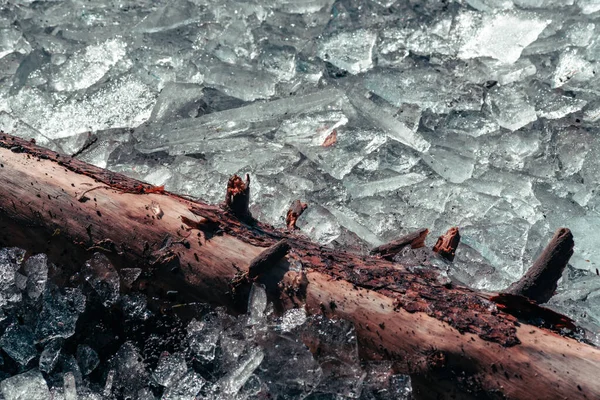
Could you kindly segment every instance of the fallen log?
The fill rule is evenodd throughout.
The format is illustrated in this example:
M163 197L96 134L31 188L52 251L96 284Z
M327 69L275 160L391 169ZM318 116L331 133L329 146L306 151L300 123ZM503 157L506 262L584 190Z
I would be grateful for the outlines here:
M589 399L600 397L600 349L570 337L577 329L570 319L540 306L516 292L496 294L476 291L451 282L436 269L425 267L406 267L383 258L330 249L311 242L295 230L280 230L254 220L247 209L250 180L234 177L228 184L225 206L214 206L192 201L164 190L47 150L18 138L0 132L0 246L20 246L35 252L46 252L53 262L66 266L79 266L96 251L105 252L117 268L136 266L146 269L153 278L137 282L137 289L160 294L173 289L190 298L226 306L233 310L242 308L252 282L257 281L265 285L270 296L280 310L305 305L309 312L352 321L356 328L362 358L393 360L398 371L412 375L416 398L503 398L514 399L549 398ZM451 258L458 243L458 229L445 235L437 247ZM57 278L67 284L74 271L64 268ZM565 263L565 257L549 257Z

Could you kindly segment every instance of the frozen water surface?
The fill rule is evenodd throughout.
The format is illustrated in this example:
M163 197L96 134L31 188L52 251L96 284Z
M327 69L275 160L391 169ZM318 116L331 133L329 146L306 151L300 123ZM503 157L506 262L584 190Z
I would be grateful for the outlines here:
M297 224L305 235L327 246L374 246L417 228L429 227L433 239L451 226L460 226L463 240L450 274L456 279L478 288L498 290L521 276L559 225L573 229L576 251L551 305L588 327L597 329L600 256L597 244L600 172L598 63L600 59L598 0L459 0L446 2L369 0L251 1L196 0L119 2L25 1L7 0L0 7L0 129L86 161L211 203L222 202L223 188L230 174L252 174L251 211L258 219L282 227L287 206L298 198L310 205ZM194 397L205 399L255 398L266 393L281 396L343 398L406 398L407 377L392 375L386 365L357 365L353 346L327 359L314 359L296 338L297 330L320 325L298 309L281 316L273 316L260 288L254 288L249 314L235 319L215 310L199 314L182 326L161 324L146 295L126 292L145 276L134 267L117 272L103 255L94 255L70 287L58 290L47 279L52 267L43 254L24 259L24 252L14 249L0 250L1 343L7 375L0 385L5 399L16 399L27 390L57 398L106 398L122 396L143 399ZM117 311L124 321L120 331L95 319ZM144 337L148 323L163 332ZM293 359L281 360L283 354L294 354ZM338 386L331 381L337 375L342 377Z

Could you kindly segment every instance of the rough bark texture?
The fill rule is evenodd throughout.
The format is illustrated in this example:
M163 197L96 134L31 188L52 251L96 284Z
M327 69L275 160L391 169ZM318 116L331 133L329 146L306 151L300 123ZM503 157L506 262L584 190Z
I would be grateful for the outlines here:
M557 281L562 275L564 269L573 253L574 243L573 236L569 229L565 228L560 228L556 232L551 240L541 254L536 260L533 265L520 280L512 284L506 291L508 293L524 296L538 303L545 303L552 297L557 287Z
M560 328L575 328L569 319L545 309L518 295L477 292L443 280L435 270L407 268L380 258L329 249L310 242L299 233L275 229L252 219L228 192L229 207L212 206L189 200L143 183L40 148L24 140L0 133L0 246L20 245L34 251L47 252L54 261L75 268L95 251L104 251L117 267L137 265L151 272L152 278L138 283L139 289L159 293L175 289L189 297L227 306L234 311L245 303L251 265L255 265L252 278L265 284L271 298L280 309L305 304L309 311L352 321L356 327L362 356L368 359L392 359L398 371L413 375L416 394L421 398L505 398L516 399L549 398L600 398L600 350L560 334ZM283 239L290 247L272 257L274 246ZM240 204L247 206L244 189L236 180L232 190L242 189ZM256 268L257 260L269 259L270 268ZM542 314L547 326L537 325ZM64 269L65 283L72 270Z

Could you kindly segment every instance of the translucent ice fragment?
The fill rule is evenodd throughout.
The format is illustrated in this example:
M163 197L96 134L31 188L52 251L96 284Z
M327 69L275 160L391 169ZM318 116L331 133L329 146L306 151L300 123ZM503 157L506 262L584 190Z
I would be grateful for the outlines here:
M194 371L190 371L177 381L167 390L166 390L161 399L167 400L194 399L196 396L205 385L207 381Z
M53 370L57 363L64 343L64 339L60 338L49 341L44 348L40 356L39 363L39 369L44 372L49 373Z
M342 31L326 39L319 45L318 56L324 60L330 62L337 67L347 71L352 74L356 74L367 71L373 67L373 50L377 37L376 33L368 30L361 29L356 31L350 32Z
M112 39L101 43L89 46L83 50L76 53L68 59L65 63L61 65L59 71L51 77L50 83L53 88L58 91L73 91L86 88L96 83L121 59L125 56L127 44L123 41L118 39Z
M552 87L555 88L561 87L569 82L586 82L595 76L595 66L584 58L580 51L576 49L566 49L559 57L552 79Z
M24 373L10 377L0 382L0 388L5 399L8 400L29 400L33 399L40 400L51 400L51 395L46 382L43 376L39 371L34 369Z
M522 92L519 87L511 86L503 86L499 87L495 87L490 91L486 100L487 101L498 124L503 127L510 130L517 130L534 121L537 120L537 115L534 107Z
M145 366L143 358L136 346L130 342L125 342L111 360L111 364L115 371L114 380L110 385L121 390L125 396L132 396L141 388L147 385L148 377L148 373ZM107 386L109 383L109 377L107 377Z
M228 95L247 101L251 101L259 99L266 99L275 95L275 91L278 80L276 76L265 71L256 70L227 64L212 65L204 74L204 80L206 84L222 91Z
M254 283L252 286L248 302L248 325L255 325L261 323L265 318L265 312L267 305L267 296L266 291L264 286L260 284Z
M397 190L401 188L416 184L426 179L426 176L418 173L410 172L412 173L403 174L391 177L364 183L345 183L349 194L356 198L365 197Z
M203 15L197 5L192 2L184 0L172 1L168 4L160 7L148 15L138 24L133 28L137 31L145 33L153 33L173 29L187 25L201 19Z
M255 348L250 350L249 354L242 358L237 366L234 366L231 372L221 379L221 384L223 392L229 395L234 395L239 392L239 391L263 360L264 356L264 352L259 348Z
M63 375L64 384L63 382L64 398L66 400L77 400L78 398L77 394L75 378L72 372L68 372Z
M196 357L203 361L210 362L215 358L215 354L219 338L219 333L222 329L221 325L217 316L213 313L208 313L200 322L194 319L187 325L187 341L190 349Z
M411 129L385 110L379 107L375 103L364 97L359 91L353 91L348 94L350 101L357 111L377 126L386 132L390 138L398 141L403 144L421 152L426 151L430 145L421 135Z
M170 354L166 353L160 357L156 368L152 375L152 377L157 384L169 388L186 374L188 368L185 360L185 356L181 353Z
M91 285L101 298L104 305L109 306L115 302L119 295L120 281L118 273L106 256L100 253L95 253L92 258L85 263L82 273L87 282Z
M86 299L80 289L76 288L65 288L63 293L55 287L51 287L44 292L43 299L43 307L36 325L36 335L39 341L43 342L55 338L69 338L75 333L76 325L80 313L84 311Z
M505 11L482 15L478 13L465 11L461 13L457 19L457 24L462 28L459 34L464 41L459 52L459 57L467 59L478 57L491 57L506 63L513 63L518 60L524 48L535 40L551 21L541 19L534 14L522 13L517 13L510 11Z
M279 327L282 332L288 332L300 326L306 322L307 316L306 312L304 308L295 308L286 311L281 318L281 321Z
M24 265L24 270L28 277L27 284L27 292L30 298L35 299L39 298L45 288L48 277L48 262L46 254L37 254L27 259Z
M123 282L124 283L129 286L133 284L141 274L142 270L139 268L121 268L119 272L119 274Z
M4 333L0 339L0 345L5 352L13 359L21 365L27 365L33 358L37 356L37 351L35 347L35 340L32 331L26 326L15 324L11 324L4 332Z
M475 161L476 160L461 155L449 149L439 146L429 148L428 152L423 154L423 160L436 172L445 179L453 183L461 183L472 177Z
M534 102L538 117L550 119L558 119L580 110L587 104L586 100L576 98L562 95L540 84L538 84L533 86L529 92L529 96Z
M83 376L87 376L98 366L100 361L97 352L88 345L81 344L77 346L76 358Z

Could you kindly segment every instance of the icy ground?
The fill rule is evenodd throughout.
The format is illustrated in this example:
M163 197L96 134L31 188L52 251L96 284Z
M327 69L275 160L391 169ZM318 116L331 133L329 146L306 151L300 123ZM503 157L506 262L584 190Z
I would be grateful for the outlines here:
M225 183L230 174L252 174L252 213L261 220L282 227L285 212L293 200L301 199L310 205L298 223L304 233L327 245L372 247L419 227L431 229L430 242L453 225L461 227L462 242L450 273L457 279L476 288L500 289L521 276L558 226L570 227L576 240L575 254L550 305L595 331L600 323L600 213L600 139L597 126L600 119L600 81L595 77L600 60L600 0L237 0L45 1L5 0L0 7L0 128L84 160L213 203L222 201Z

